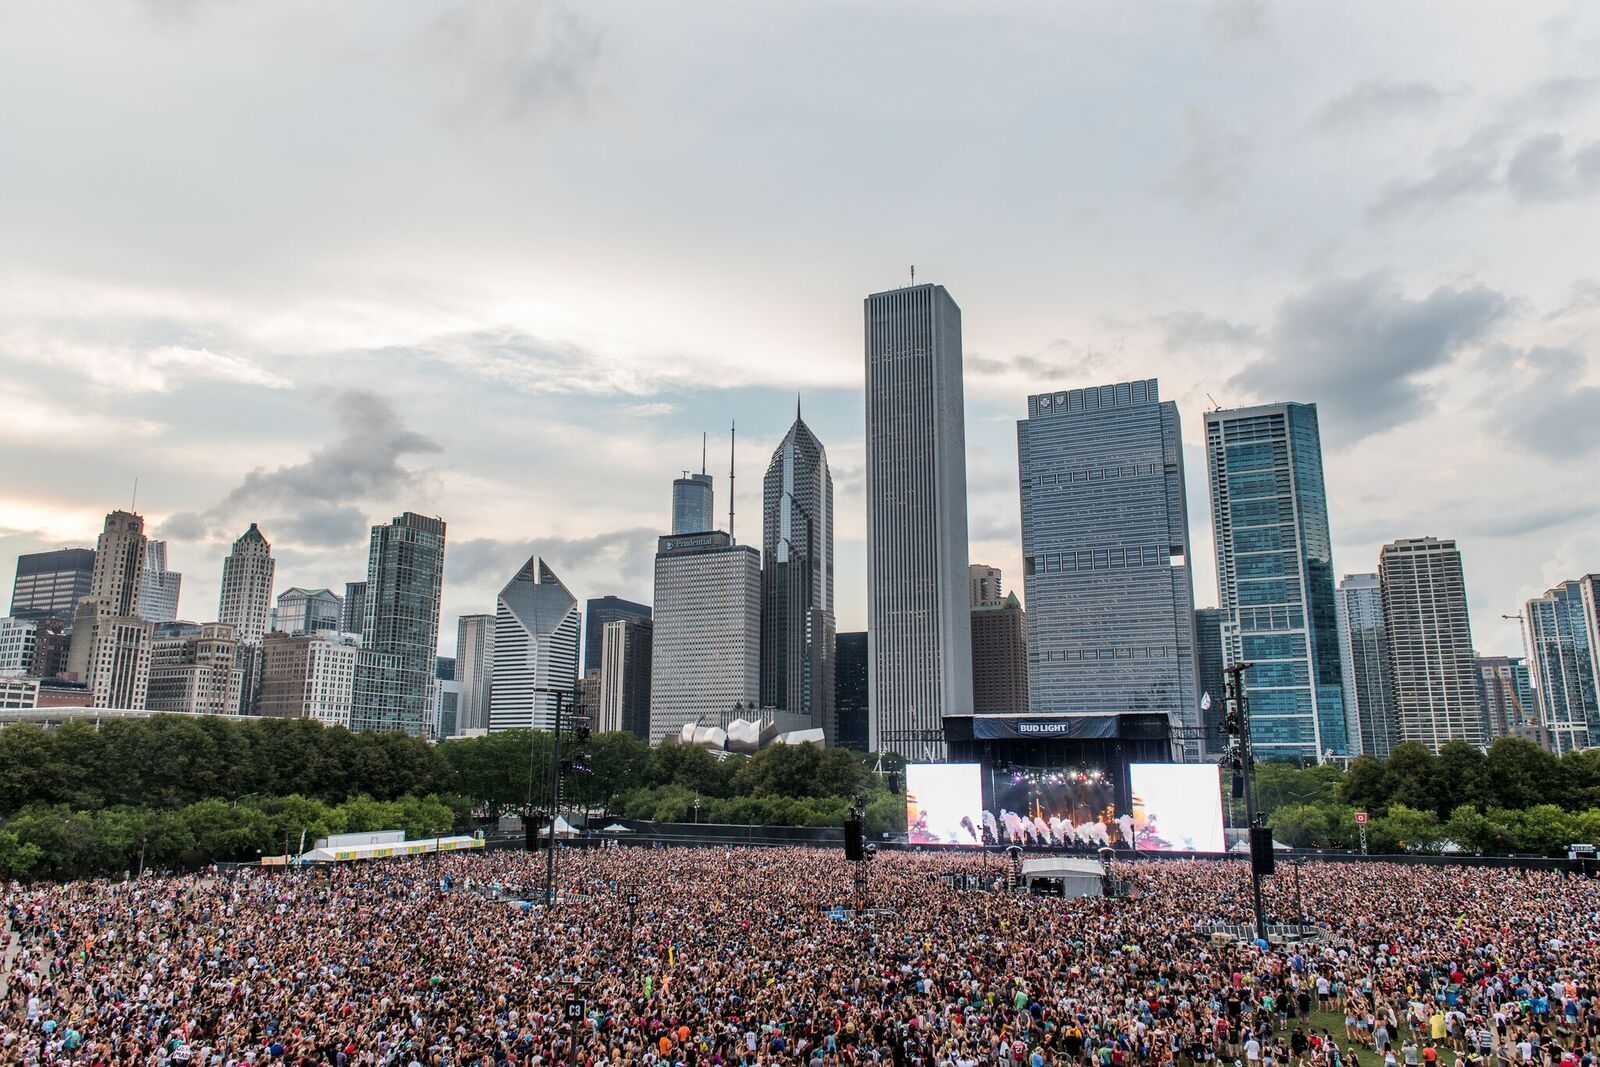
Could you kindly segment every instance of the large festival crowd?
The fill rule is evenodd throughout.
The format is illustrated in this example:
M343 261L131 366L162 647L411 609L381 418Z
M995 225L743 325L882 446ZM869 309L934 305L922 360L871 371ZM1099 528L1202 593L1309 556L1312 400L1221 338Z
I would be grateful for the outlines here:
M1600 881L1557 872L1328 862L1304 866L1298 896L1316 941L1268 945L1213 929L1251 918L1249 863L1156 861L1119 864L1132 896L1073 900L962 888L994 855L883 852L870 866L869 910L855 911L850 867L835 850L630 847L564 851L556 906L543 907L543 855L497 852L323 867L11 887L6 895L8 947L0 1003L0 1064L155 1064L171 1067L534 1065L730 1067L736 1065L1004 1067L1147 1067L1212 1063L1227 1067L1593 1067L1600 1042ZM1295 874L1283 868L1268 884L1267 907L1279 921L1296 922Z

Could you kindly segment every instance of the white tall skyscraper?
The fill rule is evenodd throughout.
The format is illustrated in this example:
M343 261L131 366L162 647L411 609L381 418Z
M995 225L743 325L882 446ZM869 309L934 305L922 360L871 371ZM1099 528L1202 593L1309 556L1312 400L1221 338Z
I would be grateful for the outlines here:
M94 570L88 594L78 601L67 671L88 684L92 706L143 710L146 705L152 649L153 626L137 616L146 548L143 516L118 510L108 515L96 548Z
M163 540L151 540L147 542L144 567L142 571L139 616L151 622L169 622L176 621L182 574L167 569L167 542Z
M255 523L251 523L250 528L235 541L231 552L224 561L217 621L233 626L239 643L257 647L269 627L272 605L272 592L275 564L271 554L271 547Z
M729 534L718 531L659 539L655 562L649 729L651 741L677 737L687 722L721 726L730 718L741 717L759 705L761 589L760 554L753 546L732 544Z
M487 730L489 723L489 711L492 683L494 644L496 617L487 613L459 616L454 678L461 686L458 708L458 731Z
M1379 565L1397 741L1419 741L1435 752L1448 741L1463 740L1477 747L1486 743L1477 659L1473 647L1461 554L1454 540L1427 537L1398 540L1381 548Z
M494 633L493 662L488 729L492 731L523 728L551 729L555 724L558 698L565 713L572 712L577 672L581 614L575 597L540 557L531 557L498 595Z
M962 356L960 310L943 286L921 285L870 295L865 301L866 473L868 517L869 747L918 759L943 758L942 718L972 713L972 692Z

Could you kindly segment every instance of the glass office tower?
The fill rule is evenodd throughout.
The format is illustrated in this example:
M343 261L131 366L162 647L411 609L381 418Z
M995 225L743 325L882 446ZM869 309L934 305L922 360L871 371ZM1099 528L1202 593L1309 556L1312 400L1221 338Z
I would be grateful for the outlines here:
M1180 424L1176 404L1160 401L1156 379L1030 395L1027 418L1017 424L1027 628L1028 710L1035 715L1101 715L1113 713L1167 713L1184 729L1183 750L1193 760L1200 755L1193 598Z
M1316 405L1278 403L1206 413L1207 448L1220 605L1228 614L1224 627L1224 649L1228 663L1254 663L1246 677L1256 758L1316 760L1349 754L1343 699L1330 533Z

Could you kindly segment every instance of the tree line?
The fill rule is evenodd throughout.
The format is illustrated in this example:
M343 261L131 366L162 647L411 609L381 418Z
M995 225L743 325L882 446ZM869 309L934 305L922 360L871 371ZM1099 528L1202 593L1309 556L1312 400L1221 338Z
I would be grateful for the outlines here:
M274 855L333 832L404 828L414 835L483 828L499 815L547 811L551 801L553 736L545 731L518 730L436 744L398 733L355 733L312 720L159 716L111 720L99 726L75 721L51 730L25 723L0 729L0 875L63 877L137 869L141 852L146 866L188 866ZM628 734L604 733L581 740L563 738L561 808L645 819L781 825L838 826L853 796L862 796L872 833L904 828L904 807L860 753L812 746L776 746L752 757L719 758L696 746L650 745Z
M1571 752L1559 758L1523 738L1500 738L1485 751L1460 740L1445 744L1436 755L1417 741L1398 744L1386 759L1361 755L1345 770L1333 765L1301 767L1288 763L1260 763L1255 776L1257 801L1279 841L1303 848L1355 848L1361 839L1355 812L1367 812L1368 851L1436 851L1447 848L1473 852L1558 852L1572 842L1600 843L1600 748Z

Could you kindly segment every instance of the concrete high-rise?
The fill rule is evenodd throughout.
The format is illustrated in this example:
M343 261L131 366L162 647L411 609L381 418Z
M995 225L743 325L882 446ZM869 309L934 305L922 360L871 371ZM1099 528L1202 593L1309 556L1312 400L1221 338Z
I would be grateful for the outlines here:
M167 542L163 540L149 540L146 544L146 557L141 576L141 585L138 615L153 623L176 621L181 587L182 573L167 570Z
M74 548L18 555L10 610L11 617L22 619L58 618L70 627L75 616L77 602L89 593L93 578L95 559L94 549Z
M649 737L653 636L653 621L648 618L622 618L606 624L602 636L602 658L600 670L599 711L595 727L596 732L626 732L646 741Z
M1336 589L1337 616L1347 727L1351 754L1365 754L1386 758L1399 739L1393 697L1381 583L1377 573L1346 574Z
M916 760L942 759L945 753L942 724L945 717L972 713L970 609L968 593L967 507L960 309L942 285L917 285L871 295L864 299L870 747Z
M1397 741L1419 741L1434 751L1453 739L1476 745L1486 744L1477 660L1473 647L1461 554L1454 540L1427 537L1397 540L1380 549L1379 570Z
M343 633L360 635L364 623L367 582L346 582L341 616L340 629Z
M263 671L256 713L265 717L310 718L331 726L350 727L354 682L360 648L359 640L353 635L322 631L314 633L271 633L263 639Z
M88 593L77 602L68 662L68 674L88 685L92 706L142 710L146 705L152 648L153 625L137 616L146 546L143 517L130 512L116 511L108 515L95 552L95 564Z
M1205 412L1207 450L1220 606L1228 614L1224 627L1224 655L1229 664L1248 662L1256 666L1246 674L1255 758L1316 760L1349 754L1338 640L1333 565L1317 411L1314 404L1278 403Z
M371 532L361 645L354 682L350 726L354 730L378 730L426 736L432 728L435 702L435 663L447 526L441 519L405 512L386 525L374 526Z
M975 715L1025 713L1029 706L1027 637L1026 615L1014 592L999 603L974 606L971 610L973 697Z
M584 641L582 668L584 672L601 668L603 634L606 626L613 622L626 619L650 619L652 610L650 606L637 603L612 595L589 599L585 604Z
M271 628L275 632L294 634L313 633L321 631L340 631L343 613L343 598L326 588L310 589L291 587L277 597Z
M684 476L673 481L671 530L674 536L715 530L713 477L703 471L696 474L685 472Z
M1225 658L1223 650L1222 627L1227 614L1220 609L1206 608L1195 610L1195 635L1197 688L1200 694L1200 716L1202 735L1202 754L1209 757L1219 756L1226 751L1228 739L1222 727L1226 706Z
M5 617L0 619L0 676L28 674L32 670L36 655L39 626L39 619Z
M1491 741L1506 736L1518 737L1537 741L1543 733L1529 666L1523 657L1479 655L1477 659L1487 740Z
M1192 583L1180 420L1175 403L1160 401L1157 380L1149 379L1029 396L1028 417L1017 424L1025 594L1027 603L1030 712L1036 715L1098 715L1110 713L1163 713L1186 731L1181 748L1191 760L1200 755Z
M512 729L552 729L556 725L558 705L565 716L573 713L578 675L578 647L581 622L578 601L543 559L532 556L497 596L489 720L489 731Z
M758 707L760 691L760 552L752 546L733 544L727 532L716 531L659 539L654 569L654 593L649 736L652 742L678 737L684 724L722 725L731 717L741 717Z
M218 715L238 715L242 673L236 665L237 642L230 625L219 623L196 624L166 623L153 642L147 709L157 711Z
M1006 596L1001 569L985 564L969 564L969 583L970 607L974 608L997 605L1005 602Z
M761 705L809 717L812 728L822 729L830 741L835 735L834 706L834 517L833 484L825 448L801 418L797 400L796 419L772 455L763 480L763 551L761 627Z
M458 622L455 680L461 684L457 721L459 732L487 730L492 686L495 616L488 614L460 615Z
M1524 613L1528 656L1550 747L1557 754L1600 745L1600 573L1561 583L1526 603Z
M239 643L257 648L270 623L275 563L271 554L271 547L255 522L234 542L231 553L224 559L217 621L233 626Z
M835 675L835 715L837 726L835 742L838 746L864 752L869 748L869 645L867 632L862 631L836 634Z

